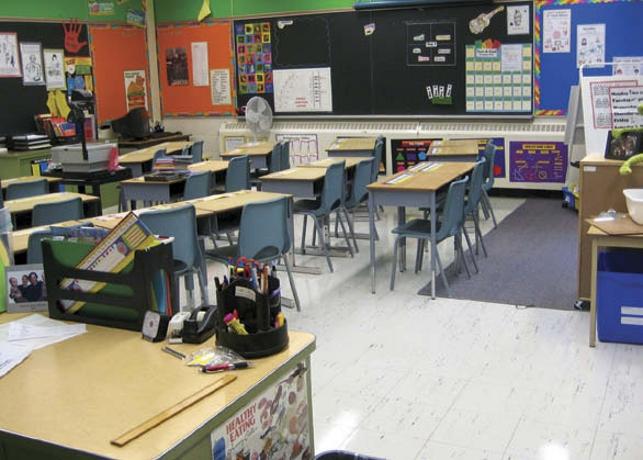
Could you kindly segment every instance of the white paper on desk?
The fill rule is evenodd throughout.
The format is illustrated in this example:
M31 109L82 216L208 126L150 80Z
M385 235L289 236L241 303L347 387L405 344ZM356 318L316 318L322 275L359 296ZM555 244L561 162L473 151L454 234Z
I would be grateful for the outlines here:
M30 355L30 351L24 349L20 347L17 347L7 343L0 343L0 377L2 377L19 364Z
M39 327L58 327L66 324L62 322L50 319L41 315L35 314L22 318L0 326L0 346L7 344L28 352L54 344L84 333L79 331L62 336L39 338L32 338L16 341L9 342L9 333L11 324L17 323L23 325Z
M8 339L10 342L34 339L57 338L79 335L86 332L86 324L81 324L65 325L46 327L48 326L35 326L12 321L9 325Z

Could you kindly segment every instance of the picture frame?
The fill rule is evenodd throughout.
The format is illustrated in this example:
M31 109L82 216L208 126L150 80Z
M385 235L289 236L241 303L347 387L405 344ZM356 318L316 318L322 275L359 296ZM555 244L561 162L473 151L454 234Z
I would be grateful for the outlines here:
M5 281L7 288L6 298L7 306L7 312L12 313L39 312L48 310L47 296L43 264L31 264L27 265L16 265L5 267Z
M45 78L47 90L62 89L66 89L65 65L64 58L64 49L43 49L44 66Z
M606 147L605 158L608 159L625 161L631 157L638 154L643 146L643 130L627 130L620 133L619 137L614 137L611 131L609 132Z
M22 76L22 69L19 50L17 33L13 32L2 32L0 35L0 78L13 78Z

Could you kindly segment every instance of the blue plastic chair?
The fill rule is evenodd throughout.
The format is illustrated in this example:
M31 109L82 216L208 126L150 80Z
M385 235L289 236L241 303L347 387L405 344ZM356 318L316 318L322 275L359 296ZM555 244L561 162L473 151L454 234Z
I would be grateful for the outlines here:
M497 146L490 142L486 146L484 151L478 158L484 158L486 162L486 167L484 171L483 185L481 202L484 215L486 220L491 216L495 228L497 225L496 217L491 204L488 193L494 187L495 178L494 169Z
M210 194L210 171L202 171L200 172L192 172L186 180L183 198L185 200L190 200L205 197Z
M373 157L375 161L373 162L372 167L372 171L371 182L376 182L379 174L379 170L382 160L384 153L385 144L383 136L378 136L377 141L376 139L375 146L373 152Z
M293 276L288 253L292 246L292 242L289 227L288 198L284 197L245 205L242 212L239 230L238 244L213 249L207 252L207 256L226 264L231 257L234 261L239 257L245 257L257 260L261 262L270 262L280 258L284 260L297 311L301 311L300 303Z
M329 252L328 243L330 243L325 241L323 227L325 221L334 213L342 229L343 235L352 257L354 255L345 225L341 217L344 208L345 192L345 161L331 165L326 171L323 189L321 195L321 200L299 200L295 202L294 209L294 214L299 214L304 216L301 247L304 254L306 247L306 233L307 217L311 217L314 222L316 231L319 236L321 246L324 252L330 271L334 271Z
M354 227L355 213L357 208L367 201L368 197L368 193L367 186L371 183L373 163L375 162L375 158L369 158L361 161L357 164L349 196L345 202L344 207L347 212L346 216L348 221L349 229L351 233L356 251L359 251L355 235ZM351 217L349 219L349 213Z
M282 170L282 154L284 146L281 142L274 144L270 157L269 172L272 173L277 172Z
M281 170L286 170L291 168L290 153L290 141L282 141L281 162Z
M470 274L464 256L461 237L464 220L465 195L468 177L450 183L443 212L437 218L436 240L439 243L451 237L455 237L456 250L470 277ZM431 239L431 221L426 219L414 219L393 229L392 233L396 235L393 256L393 264L390 283L390 290L394 289L398 250L402 238L413 238L418 239L418 259L415 266L421 268L421 259L425 243ZM438 251L436 251L435 255L442 280L449 296L451 296L450 288L446 277Z
M32 227L47 225L72 220L78 220L84 218L83 204L80 197L76 197L67 200L49 203L36 204L33 208L32 215Z
M193 143L190 149L191 161L193 163L197 163L203 161L203 151L204 141L198 141Z
M11 200L30 197L49 193L49 185L47 180L43 178L43 179L30 180L28 181L9 184L6 191L6 199Z
M476 246L480 241L485 257L487 257L487 251L485 246L480 228L479 219L479 209L483 194L483 184L485 172L488 168L486 160L483 158L477 162L472 174L465 207L465 216L470 216L474 223Z
M185 285L191 304L193 299L194 283L193 275L197 274L201 292L202 301L204 305L208 305L207 269L200 241L197 235L196 212L193 204L187 204L183 206L167 209L143 211L139 216L140 220L154 233L162 236L175 237L172 245L174 264L174 271L173 275L175 288L178 287L178 277L184 277Z
M226 175L225 188L225 192L232 192L250 189L250 163L248 155L233 158L229 161Z
M27 264L39 264L43 262L43 256L41 243L42 239L52 237L52 231L48 229L49 230L42 230L34 232L30 234L28 239L27 256Z

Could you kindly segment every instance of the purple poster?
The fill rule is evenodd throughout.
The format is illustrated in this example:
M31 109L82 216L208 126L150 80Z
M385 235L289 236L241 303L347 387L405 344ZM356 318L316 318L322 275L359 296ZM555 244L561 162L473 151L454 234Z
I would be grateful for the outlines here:
M529 141L525 142L510 142L510 182L565 183L568 160L567 147L563 142L548 142Z
M505 143L504 138L489 138L487 139L479 139L478 145L479 153L482 154L485 150L486 145L489 141L496 146L496 151L494 163L494 178L505 178L506 174L505 153Z

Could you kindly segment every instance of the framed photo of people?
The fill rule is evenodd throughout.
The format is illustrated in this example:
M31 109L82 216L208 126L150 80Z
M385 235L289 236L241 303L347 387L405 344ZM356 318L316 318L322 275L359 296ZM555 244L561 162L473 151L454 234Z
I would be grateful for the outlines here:
M47 296L44 271L42 264L33 264L31 265L22 265L10 266L5 268L5 278L7 289L7 311L11 313L42 311L47 311Z

